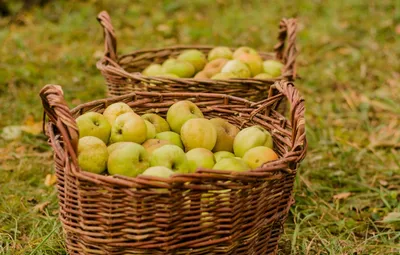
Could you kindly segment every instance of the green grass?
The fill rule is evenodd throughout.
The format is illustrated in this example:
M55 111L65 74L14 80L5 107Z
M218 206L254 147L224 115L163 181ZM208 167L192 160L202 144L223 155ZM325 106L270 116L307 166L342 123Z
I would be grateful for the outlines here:
M0 19L0 129L10 125L20 125L32 118L38 122L42 116L42 108L38 95L40 88L49 83L62 85L70 106L106 96L103 78L94 66L103 49L102 30L94 17L103 9L109 10L117 35L119 53L127 53L135 49L159 47L177 44L249 45L260 50L270 51L276 42L277 26L281 17L297 16L299 21L298 43L300 50L297 69L301 77L296 84L306 99L307 110L306 114L309 151L298 173L295 190L296 203L292 208L280 244L280 254L400 254L400 233L394 224L380 222L390 213L400 211L400 83L400 1L233 1L221 0L165 1L155 4L150 1L138 1L134 4L127 0L93 1L55 1L42 9L34 9L20 16L17 23L8 26L9 18ZM54 186L44 186L45 175L53 171L51 151L44 137L25 134L14 141L0 140L0 254L65 254L61 227L57 217L57 196ZM342 199L333 199L336 194L351 192L350 196ZM42 212L34 207L45 202L50 203ZM13 11L17 10L20 5L14 4Z

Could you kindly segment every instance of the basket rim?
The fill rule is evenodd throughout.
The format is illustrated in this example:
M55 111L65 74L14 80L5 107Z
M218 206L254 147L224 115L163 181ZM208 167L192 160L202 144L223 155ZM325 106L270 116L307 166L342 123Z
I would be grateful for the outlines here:
M164 187L170 183L177 182L183 183L200 176L205 177L215 177L233 179L252 179L260 177L266 178L276 174L293 173L296 169L297 164L304 156L307 145L306 139L304 135L300 150L296 151L289 151L277 160L268 162L259 168L242 172L229 171L206 169L197 169L195 173L184 174L176 173L169 178L161 180L166 183L160 185ZM225 94L200 93L190 92L174 93L140 92L133 92L126 95L105 98L96 100L81 104L71 110L65 105L72 122L72 125L76 125L75 118L70 114L76 114L85 107L103 105L101 109L105 109L106 105L116 102L126 101L131 102L137 102L135 97L139 95L145 97L161 98L164 96L172 96L177 98L181 97L188 98L204 97L209 98L222 98L228 102L232 102L236 101L254 108L253 112L248 115L245 122L251 121L252 118L257 117L264 108L271 98L284 97L283 92L273 96L263 102L255 103L245 99ZM80 170L79 165L76 159L76 151L71 145L72 151L71 156L72 161L70 165L72 173L84 179L101 183L116 184L131 187L139 187L145 183L149 183L159 186L156 181L160 182L160 178L149 176L130 177L113 175L106 175L96 174ZM54 121L50 121L47 126L47 131L50 138L53 137L53 150L56 142L58 148L63 148L63 153L68 153L60 143L61 140L60 135L55 136L54 129L56 125ZM290 121L288 126L293 132L293 127ZM145 99L149 102L155 101L151 99ZM295 167L291 166L291 163L295 163ZM275 84L271 89L271 92L274 88ZM303 108L302 114L305 114ZM300 98L301 102L304 99ZM290 86L295 89L293 85Z
M242 82L257 84L261 85L267 83L272 84L276 81L284 79L291 80L291 74L283 75L269 79L261 79L252 77L246 78L232 78L223 80L201 79L192 77L190 78L177 78L158 76L148 76L144 75L140 72L129 72L119 64L121 60L136 54L142 54L155 53L160 51L171 50L201 49L211 49L218 46L208 45L173 45L171 46L153 48L139 49L119 56L117 62L116 62L107 56L103 55L96 63L96 67L101 71L110 72L146 82L164 82L169 83L182 81L187 82L191 82L194 84L198 83L221 84L221 85L229 83L244 83ZM269 52L257 51L260 56L264 59L263 57L270 57L270 59L276 60L283 64L284 64L281 60L277 59L275 53ZM237 47L230 47L226 46L232 50L239 48Z

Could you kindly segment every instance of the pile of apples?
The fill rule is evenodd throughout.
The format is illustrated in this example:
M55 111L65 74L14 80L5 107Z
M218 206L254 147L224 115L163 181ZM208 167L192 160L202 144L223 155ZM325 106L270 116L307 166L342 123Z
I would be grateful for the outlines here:
M167 178L174 173L193 173L198 168L235 171L245 171L257 168L270 161L279 158L273 150L273 141L270 133L261 126L256 125L239 130L236 126L221 118L206 119L197 105L190 101L178 101L169 108L165 119L155 113L147 113L140 116L133 111L127 104L121 102L112 104L106 108L103 114L95 112L88 112L78 117L76 121L79 132L78 155L78 160L81 170L101 174L120 175L135 177L140 174Z
M228 47L220 46L212 49L207 55L196 49L191 49L183 51L176 59L170 58L161 64L151 64L141 73L146 76L153 76L177 78L185 78L206 79L223 80L233 78L245 78L270 79L281 76L283 65L281 62L274 60L263 60L256 50L246 46L242 46L233 52Z

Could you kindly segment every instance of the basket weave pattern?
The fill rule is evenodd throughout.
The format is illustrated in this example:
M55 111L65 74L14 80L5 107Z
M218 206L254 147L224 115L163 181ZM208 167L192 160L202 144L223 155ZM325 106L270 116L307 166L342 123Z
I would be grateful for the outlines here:
M244 254L276 254L278 241L290 206L293 202L292 191L298 163L304 158L307 146L305 134L304 109L304 101L291 83L280 81L271 86L269 97L260 103L253 103L244 99L218 94L196 93L161 93L141 92L95 101L81 105L71 111L67 107L61 88L55 85L47 85L40 92L45 112L49 119L45 129L54 152L61 221L66 238L66 244L69 254ZM132 178L121 176L107 176L81 171L77 162L77 152L78 133L75 118L88 111L94 111L102 113L107 106L116 102L124 102L131 106L138 114L153 112L165 116L168 107L178 100L192 100L202 111L207 118L220 117L241 128L257 124L263 126L272 133L276 151L281 158L252 171L235 172L201 169L191 174L176 174L167 179L147 176ZM284 99L290 103L290 120L286 120L276 109Z
M208 46L200 46L196 45L188 46L175 46L157 49L140 50L118 57L117 52L117 42L110 17L107 12L103 11L98 15L98 19L104 30L105 46L105 53L103 58L97 63L97 67L105 78L108 88L108 94L112 96L124 95L131 92L138 91L171 92L203 92L222 93L249 99L255 101L265 99L268 94L269 88L275 81L284 79L287 80L294 80L296 76L296 72L295 61L297 56L296 41L297 24L295 19L282 19L280 23L280 29L278 37L278 43L274 46L275 53L268 53L260 52L260 56L265 60L270 59L276 59L282 61L284 65L282 76L275 79L267 80L248 78L221 80L182 78L150 77L145 76L139 73L152 63L160 64L171 57L176 57L183 51L187 49L197 49L206 54L214 47Z

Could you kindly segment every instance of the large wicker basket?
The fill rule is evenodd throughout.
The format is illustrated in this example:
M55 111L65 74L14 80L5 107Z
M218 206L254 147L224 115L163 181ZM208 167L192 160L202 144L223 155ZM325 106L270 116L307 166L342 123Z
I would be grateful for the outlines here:
M176 57L183 51L187 49L197 49L207 54L214 47L210 46L176 46L156 49L140 50L120 56L117 55L117 43L114 30L109 16L107 12L103 11L98 16L98 20L104 29L105 47L105 53L103 58L97 63L97 67L105 78L108 88L108 95L123 95L131 92L138 91L171 92L203 92L222 93L249 99L255 101L265 99L268 93L269 88L275 81L284 79L289 80L294 80L296 76L295 62L297 54L296 43L296 31L297 27L295 19L282 19L280 23L280 29L278 39L279 41L274 48L275 53L267 53L261 52L260 54L263 59L277 59L283 62L284 66L282 76L275 79L267 80L250 78L246 79L212 80L208 79L180 78L150 77L142 75L140 72L152 63L161 63L171 57Z
M305 134L304 103L298 92L291 83L281 81L271 87L269 98L260 103L254 103L240 98L219 94L197 93L162 93L138 92L83 104L70 111L64 99L61 87L54 85L47 85L40 92L45 112L49 119L46 129L54 154L61 221L66 238L66 244L69 254L244 254L277 254L277 246L289 208L293 202L292 191L298 163L304 158L307 145ZM110 104L121 101L130 105L137 113L154 112L164 116L169 106L178 100L191 100L198 105L207 118L219 116L240 127L244 127L256 124L264 126L272 133L276 152L281 156L278 160L264 164L262 168L246 172L236 172L201 169L191 174L175 174L169 179L141 176L134 178L119 176L107 176L81 171L77 162L77 151L78 133L75 118L88 111L102 112ZM291 104L290 120L285 119L275 108L286 98Z

